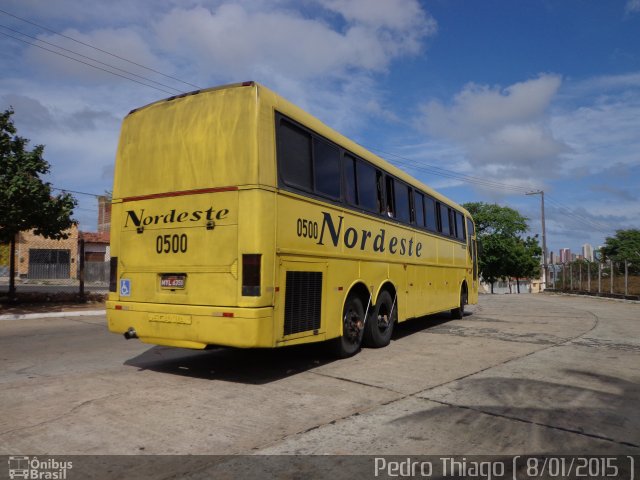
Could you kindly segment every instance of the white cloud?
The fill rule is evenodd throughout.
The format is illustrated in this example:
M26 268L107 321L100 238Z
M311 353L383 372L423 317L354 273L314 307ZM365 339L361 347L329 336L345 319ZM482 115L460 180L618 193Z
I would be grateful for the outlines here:
M625 11L628 13L633 13L640 12L640 0L628 0L625 7Z
M416 0L390 0L383 2L328 0L307 0L303 3L292 0L157 0L152 4L139 0L90 3L80 0L60 0L54 3L31 0L8 0L3 7L18 15L91 45L203 87L245 80L260 81L340 131L354 137L372 119L397 123L397 117L388 107L379 80L398 58L421 54L425 39L436 32L436 23ZM7 51L11 66L0 79L0 102L4 108L12 103L16 108L15 120L21 135L45 145L45 154L52 166L50 179L54 184L77 190L100 193L111 186L111 174L121 120L132 109L173 94L150 89L32 46L10 40L12 48ZM133 77L146 84L149 78L185 91L195 89L77 43L11 17L6 17L10 26L31 35L146 78ZM85 57L79 60L94 63Z
M432 101L423 106L424 124L428 132L452 138L467 139L487 134L509 125L539 121L562 83L560 77L553 75L543 75L536 79L514 84L504 89L470 84L454 97L452 105L447 106L437 101Z
M172 71L170 64L161 60L153 53L144 33L134 28L119 28L117 29L98 29L87 32L81 32L74 29L68 29L61 32L65 37L52 34L38 35L39 39L47 43L33 42L47 50L34 46L29 46L25 53L26 65L37 70L46 71L49 79L64 82L99 84L99 85L121 83L122 79L118 75L127 76L135 80L153 84L141 77L151 78L155 76L147 70L136 66L133 62L160 70ZM104 69L112 71L117 75L106 74ZM97 47L91 48L78 42ZM98 49L110 52L112 56L103 52ZM127 58L129 62L116 57ZM96 69L86 64L95 65ZM166 89L160 85L155 86ZM74 41L66 37L71 37Z
M419 125L433 137L447 140L462 147L466 158L476 169L504 182L516 183L523 177L543 178L559 159L559 155L567 151L568 147L556 138L549 126L546 113L561 84L560 76L553 75L542 75L535 79L515 84L503 89L473 84L468 85L454 97L450 106L435 100L422 106Z
M575 96L572 90L567 96L572 99L569 104L559 106L552 117L550 124L555 134L571 147L572 152L564 157L564 171L574 174L598 174L607 171L614 165L631 167L640 165L640 138L638 134L640 126L640 97L631 89L623 88L617 91L610 91L581 98L577 106ZM616 82L612 77L610 84L628 86L622 81ZM578 84L575 90L582 91L584 84Z
M263 10L246 7L241 3L225 3L214 9L202 7L173 9L154 24L160 48L193 64L197 64L203 72L210 71L214 77L241 78L267 72L275 72L300 81L321 76L337 78L352 70L375 72L385 71L393 59L403 55L412 55L419 52L423 38L434 33L434 23L414 0L391 1L384 7L370 7L379 3L333 1L321 2L325 8L342 15L347 25L341 30L323 18L307 18L297 11L284 8L271 8Z

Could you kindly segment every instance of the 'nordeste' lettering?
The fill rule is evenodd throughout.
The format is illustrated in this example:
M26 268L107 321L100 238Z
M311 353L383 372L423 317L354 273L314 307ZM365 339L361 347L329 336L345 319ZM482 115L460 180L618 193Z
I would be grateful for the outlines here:
M224 220L229 214L229 209L221 209L216 211L212 206L206 210L184 211L178 211L172 208L168 213L160 214L149 214L145 215L145 209L135 210L126 210L125 228L130 226L129 221L136 227L152 225L178 223L196 222L204 219L205 221L218 220Z
M373 251L383 253L388 249L389 253L410 256L421 257L423 244L420 242L414 243L414 239L391 236L387 237L387 232L384 228L380 228L376 234L370 230L364 229L358 230L353 227L346 227L343 232L344 216L337 216L337 225L330 213L322 211L323 217L322 225L317 245L324 245L325 237L326 233L327 239L336 248L341 242L347 249L352 249L357 248L364 251L367 247L367 245L371 245Z

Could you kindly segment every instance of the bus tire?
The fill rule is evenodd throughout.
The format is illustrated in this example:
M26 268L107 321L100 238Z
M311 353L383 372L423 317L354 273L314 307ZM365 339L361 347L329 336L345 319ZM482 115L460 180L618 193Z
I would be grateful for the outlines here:
M465 306L467 303L467 293L464 287L461 288L459 305L457 308L451 309L451 315L453 319L463 319L465 310Z
M352 356L357 353L360 349L363 336L365 312L362 301L356 294L350 293L346 300L342 315L343 327L343 332L341 336L333 340L333 349L336 356L340 358L346 358Z
M378 348L387 346L390 342L394 326L397 320L397 302L394 306L393 298L387 290L383 290L379 296L373 314L367 320L364 332L364 344L369 347Z

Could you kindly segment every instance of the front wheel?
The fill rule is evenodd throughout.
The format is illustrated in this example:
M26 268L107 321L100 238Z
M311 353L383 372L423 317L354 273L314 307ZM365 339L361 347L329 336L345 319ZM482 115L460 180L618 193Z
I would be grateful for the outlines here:
M355 295L351 294L347 299L344 306L342 322L343 326L343 331L342 336L334 340L334 350L336 355L340 358L346 358L351 356L358 352L360 348L362 340L365 320L365 311L361 299Z
M390 342L394 326L397 319L397 305L392 298L391 294L385 290L379 296L375 307L374 314L366 322L364 334L364 342L366 346L378 348L387 346Z

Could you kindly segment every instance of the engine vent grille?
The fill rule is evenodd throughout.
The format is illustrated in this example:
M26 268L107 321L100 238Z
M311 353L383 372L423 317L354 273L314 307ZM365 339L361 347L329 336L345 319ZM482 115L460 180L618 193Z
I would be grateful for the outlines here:
M287 271L286 282L284 335L289 335L301 332L316 330L320 328L322 292L322 272Z

